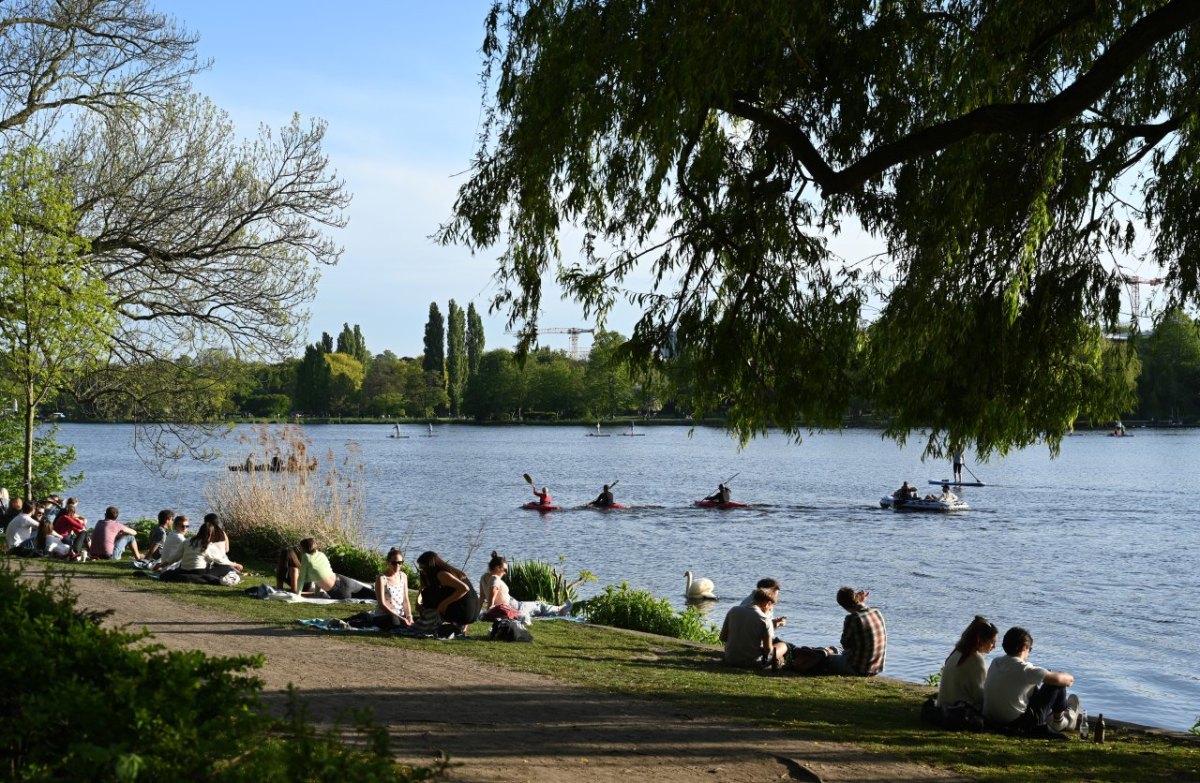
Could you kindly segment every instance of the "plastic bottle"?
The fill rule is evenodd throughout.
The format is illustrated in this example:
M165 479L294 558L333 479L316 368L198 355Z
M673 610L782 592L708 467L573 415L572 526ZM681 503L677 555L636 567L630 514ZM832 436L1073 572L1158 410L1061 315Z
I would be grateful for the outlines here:
M1105 741L1106 724L1102 712L1098 717L1093 736L1096 743L1104 743Z
M1088 719L1086 711L1080 713L1079 728L1080 739L1085 741L1089 739L1089 728Z

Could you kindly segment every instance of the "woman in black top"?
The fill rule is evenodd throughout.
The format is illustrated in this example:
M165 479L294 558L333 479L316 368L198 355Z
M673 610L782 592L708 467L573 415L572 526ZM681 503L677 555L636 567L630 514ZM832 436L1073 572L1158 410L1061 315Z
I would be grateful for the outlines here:
M447 563L433 551L427 551L420 555L417 562L419 572L421 603L423 609L435 609L443 622L465 627L477 619L479 608L479 598L465 573Z

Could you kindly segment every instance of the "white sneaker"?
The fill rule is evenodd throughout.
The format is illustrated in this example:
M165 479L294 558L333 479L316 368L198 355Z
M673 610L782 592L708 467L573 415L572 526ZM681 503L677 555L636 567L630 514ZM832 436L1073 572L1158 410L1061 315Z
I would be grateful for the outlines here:
M1079 698L1074 693L1067 696L1067 709L1062 711L1062 717L1057 719L1054 723L1055 730L1060 731L1073 731L1079 727Z

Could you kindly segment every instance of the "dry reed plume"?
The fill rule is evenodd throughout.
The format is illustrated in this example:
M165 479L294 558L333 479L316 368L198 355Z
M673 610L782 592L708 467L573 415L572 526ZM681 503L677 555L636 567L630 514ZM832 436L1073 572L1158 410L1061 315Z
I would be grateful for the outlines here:
M312 454L311 442L299 427L262 425L253 427L251 434L242 436L241 441L247 449L246 462L206 488L208 503L220 517L235 545L241 542L244 550L265 557L306 537L313 537L325 548L343 545L365 550L365 535L361 525L364 511L362 465L353 447L340 462L329 452L322 461Z

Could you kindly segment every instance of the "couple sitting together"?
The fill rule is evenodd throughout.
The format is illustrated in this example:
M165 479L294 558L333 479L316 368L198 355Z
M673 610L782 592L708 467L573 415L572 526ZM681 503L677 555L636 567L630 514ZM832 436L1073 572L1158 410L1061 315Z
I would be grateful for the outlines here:
M725 619L719 638L725 645L724 662L739 667L769 666L801 673L855 676L873 676L883 670L886 654L886 628L882 614L878 609L865 606L869 592L848 587L841 587L836 594L837 603L848 613L844 621L840 653L836 647L816 648L794 646L777 638L774 631L786 623L786 617L774 617L773 612L780 589L779 581L770 578L760 580L754 592L738 606L730 610Z
M1034 645L1032 635L1023 627L1013 627L1006 632L1001 643L1005 655L994 659L990 665L984 656L994 650L998 634L998 628L982 616L976 616L964 631L942 667L936 706L944 719L953 712L965 712L981 717L986 726L1003 732L1062 739L1062 732L1077 730L1081 711L1079 698L1066 690L1075 683L1073 675L1036 666L1027 659Z

